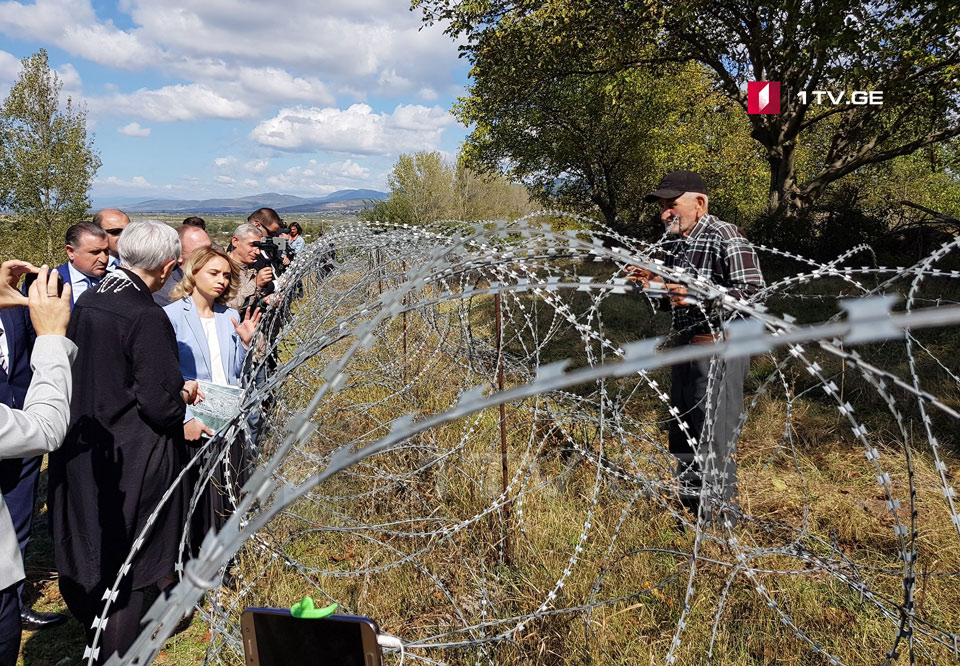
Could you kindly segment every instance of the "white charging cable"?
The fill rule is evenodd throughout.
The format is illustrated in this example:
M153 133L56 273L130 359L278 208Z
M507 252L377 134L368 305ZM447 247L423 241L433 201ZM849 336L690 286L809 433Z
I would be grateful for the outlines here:
M385 648L398 649L400 652L400 661L398 666L403 666L405 656L404 645L401 639L393 635L382 633L378 633L377 640L379 646Z

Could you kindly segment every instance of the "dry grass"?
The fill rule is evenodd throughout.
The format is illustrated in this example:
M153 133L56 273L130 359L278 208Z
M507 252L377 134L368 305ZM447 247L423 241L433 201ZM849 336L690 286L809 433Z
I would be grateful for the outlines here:
M482 621L524 617L541 607L565 571L585 529L584 548L549 609L580 608L531 620L505 641L456 649L414 651L449 664L661 664L680 621L694 541L693 531L678 529L660 501L641 498L621 517L634 487L607 475L598 482L594 451L631 473L669 485L668 462L662 454L664 407L647 392L639 391L625 409L638 424L623 438L600 434L581 418L589 404L556 395L509 405L510 473L521 469L509 524L499 510L488 510L500 491L498 412L492 409L434 428L319 485L311 496L292 505L237 560L240 573L257 584L243 599L225 590L225 603L287 607L306 593L329 595L349 611L373 617L386 630L412 642L473 626L447 640L487 639L518 625L519 619L477 630ZM783 440L786 411L782 394L760 399L739 442L740 502L753 520L736 531L740 543L761 553L750 566L782 573L757 573L754 581L734 570L735 554L721 539L706 540L699 551L695 589L676 660L683 664L715 664L827 664L769 607L754 585L763 583L780 608L813 641L848 664L876 664L891 646L897 627L871 603L821 564L864 582L892 608L903 598L902 564L884 496L858 442L832 405L811 392L794 400L790 447ZM442 413L456 403L458 391L490 379L493 366L489 354L465 362L460 329L433 327L453 313L453 306L441 306L426 316L409 317L407 359L399 354L402 331L398 320L381 328L376 343L351 361L349 384L314 415L317 432L280 470L286 481L303 480L323 466L326 454L349 441L361 446L385 435L392 420L414 410L420 418ZM914 437L918 564L917 615L923 622L960 634L960 586L952 572L960 572L960 548L939 490L939 480L922 437ZM843 389L871 430L870 439L905 506L908 490L900 432L866 385L847 369ZM316 373L354 342L345 338L292 371L279 397L274 433L318 385ZM23 663L56 664L63 654L79 655L79 630L75 624L27 639ZM190 630L171 640L161 663L196 664L212 637L198 618ZM642 327L657 327L619 298L610 298L607 333L627 339ZM581 354L574 334L565 329L545 352L544 362ZM925 639L919 662L955 663L957 656ZM475 336L490 340L489 303L471 312ZM790 367L786 384L801 394L811 381L801 367ZM770 360L756 359L749 389L773 370ZM41 607L63 609L48 583ZM956 348L955 334L931 341L946 353ZM876 353L902 372L904 360L880 348ZM628 378L605 390L627 392L637 381ZM241 663L241 657L225 649L218 654L226 663ZM347 301L328 314L330 322L353 307ZM948 399L957 391L930 372ZM956 454L948 448L950 475L958 471ZM820 357L828 375L845 370ZM507 535L513 552L508 562L502 551ZM593 501L596 507L589 529L583 527ZM582 387L580 394L588 397L596 387ZM519 338L507 349L517 354Z

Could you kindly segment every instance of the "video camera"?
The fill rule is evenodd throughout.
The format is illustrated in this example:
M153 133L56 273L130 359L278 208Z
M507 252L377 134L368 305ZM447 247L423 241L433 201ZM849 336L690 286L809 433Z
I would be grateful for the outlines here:
M293 250L289 247L289 243L285 238L267 237L259 241L254 241L253 245L260 249L261 257L266 260L273 269L275 275L279 275L283 273L286 267L283 263L284 256L292 260L293 256Z

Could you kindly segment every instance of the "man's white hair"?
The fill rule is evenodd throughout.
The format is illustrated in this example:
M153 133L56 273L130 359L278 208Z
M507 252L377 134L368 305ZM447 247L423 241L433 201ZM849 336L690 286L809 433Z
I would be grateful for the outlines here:
M121 264L126 267L152 271L158 269L171 260L177 260L181 253L181 244L178 234L172 227L158 220L141 220L128 224L119 237L118 248Z
M264 232L261 228L249 223L243 223L234 231L233 236L239 240L242 240L251 235L255 235L259 238L263 236Z
M694 199L699 196L703 197L705 201L705 205L709 206L709 198L707 194L698 192L685 192L678 198L685 199Z

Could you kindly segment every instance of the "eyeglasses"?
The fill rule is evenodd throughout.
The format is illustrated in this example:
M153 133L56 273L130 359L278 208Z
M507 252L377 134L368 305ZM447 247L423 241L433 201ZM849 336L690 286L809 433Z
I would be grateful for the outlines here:
M123 228L113 228L109 229L104 229L104 231L108 234L112 236L118 236L123 232Z

